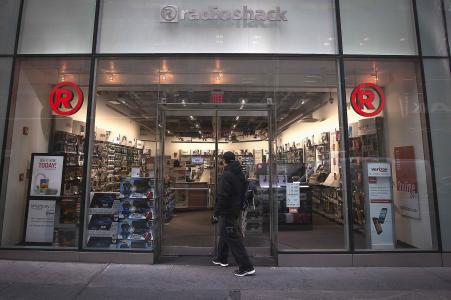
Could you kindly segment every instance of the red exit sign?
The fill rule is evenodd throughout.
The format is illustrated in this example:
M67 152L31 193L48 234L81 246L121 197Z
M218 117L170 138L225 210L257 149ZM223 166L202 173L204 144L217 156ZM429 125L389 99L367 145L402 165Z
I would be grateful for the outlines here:
M213 103L223 103L224 101L224 92L222 91L212 91L210 95L210 102Z

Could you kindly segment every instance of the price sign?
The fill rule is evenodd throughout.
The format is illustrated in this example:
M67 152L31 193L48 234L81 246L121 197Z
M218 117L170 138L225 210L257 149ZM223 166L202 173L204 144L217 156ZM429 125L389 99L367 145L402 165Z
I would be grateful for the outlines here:
M292 183L287 183L286 186L286 206L289 208L299 208L300 206L300 183L298 182L294 182Z

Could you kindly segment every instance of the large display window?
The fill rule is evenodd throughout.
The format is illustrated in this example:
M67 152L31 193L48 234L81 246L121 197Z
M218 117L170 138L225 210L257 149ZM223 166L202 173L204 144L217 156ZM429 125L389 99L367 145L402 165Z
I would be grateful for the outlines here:
M104 59L97 62L96 95L93 107L93 119L89 155L90 177L85 202L84 248L92 249L115 250L137 250L152 251L156 240L158 216L157 195L155 169L155 133L157 126L156 122L160 64L158 59L141 60L137 59Z
M349 105L348 114L349 152L351 167L350 177L352 192L354 235L355 249L388 250L437 250L436 218L431 180L431 169L423 97L423 90L419 68L419 62L415 60L404 60L384 59L372 60L345 60L345 70L347 78L347 97Z
M415 31L415 22L413 14L412 0L340 0L341 21L343 37L343 53L348 54L387 55L414 55L418 54L417 45L417 39Z
M83 179L84 137L86 130L87 93L89 81L90 60L81 58L37 58L17 60L13 97L9 113L5 163L3 172L2 193L2 213L3 221L1 247L9 247L78 248L80 203L83 192L82 183Z
M339 101L337 95L337 76L336 61L332 60L288 60L279 62L279 84L276 88L277 92L277 146L275 160L277 171L274 185L276 189L275 197L279 203L278 212L278 236L279 250L343 250L347 248L347 207L343 185L344 169L342 131L339 121Z
M76 54L91 53L96 7L96 0L80 0L76 1L66 0L25 0L24 3L18 53L23 54Z
M2 41L0 44L0 54L14 54L14 49L16 36L16 32L18 19L20 5L20 1L12 0L5 0L0 3L0 40Z
M427 96L428 96L428 110L430 117L430 126L433 149L434 161L437 162L434 167L435 171L435 178L437 190L437 197L440 220L442 246L445 251L451 251L451 235L450 231L451 211L451 203L448 198L451 192L451 162L448 157L451 152L451 143L448 142L451 140L451 120L450 116L451 110L451 101L450 97L443 97L451 94L451 84L450 63L448 59L423 59L424 66Z
M10 84L11 74L12 62L12 58L0 58L0 106L6 108L8 105L8 90ZM4 131L4 126L6 119L7 110L3 108L0 117L0 140L3 141ZM0 150L0 156L2 153Z

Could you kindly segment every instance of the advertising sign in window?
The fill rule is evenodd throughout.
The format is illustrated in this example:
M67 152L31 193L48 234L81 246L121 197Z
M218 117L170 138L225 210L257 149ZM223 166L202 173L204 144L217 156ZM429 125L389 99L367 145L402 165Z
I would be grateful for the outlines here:
M64 156L47 155L45 154L42 155L34 154L32 164L32 171L30 181L30 197L61 197Z

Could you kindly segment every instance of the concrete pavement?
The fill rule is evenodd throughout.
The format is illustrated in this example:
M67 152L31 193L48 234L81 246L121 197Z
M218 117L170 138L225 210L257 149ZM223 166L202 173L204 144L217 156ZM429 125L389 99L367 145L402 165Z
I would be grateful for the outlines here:
M0 299L160 299L333 299L451 299L451 268L297 268L257 267L257 277L238 278L232 275L234 267L226 268L203 266L167 265L133 265L68 263L21 261L0 261Z

